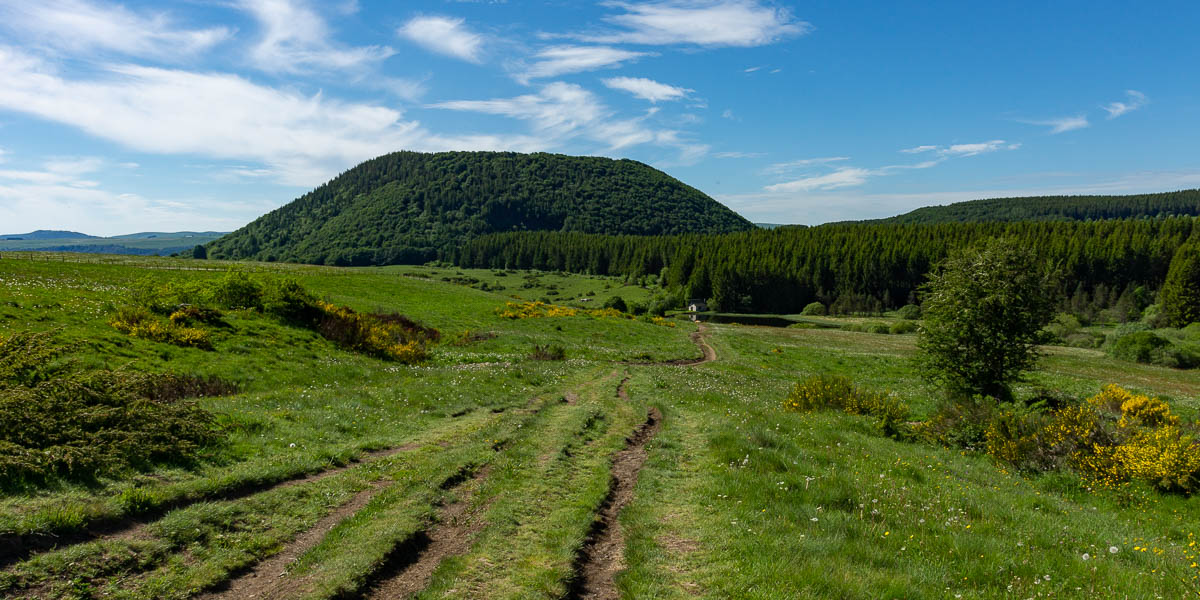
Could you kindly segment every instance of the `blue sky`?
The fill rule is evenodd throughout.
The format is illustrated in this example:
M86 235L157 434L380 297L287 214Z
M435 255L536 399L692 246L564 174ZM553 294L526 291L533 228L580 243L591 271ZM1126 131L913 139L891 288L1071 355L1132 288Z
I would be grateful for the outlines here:
M1148 192L1200 187L1200 46L1194 42L1200 3L771 2L766 0L542 1L193 0L175 3L92 0L0 0L0 231L12 233L41 228L70 229L104 235L147 230L232 230L364 160L393 150L517 150L627 157L656 166L715 197L756 222L807 223L888 216L930 204L1008 195Z

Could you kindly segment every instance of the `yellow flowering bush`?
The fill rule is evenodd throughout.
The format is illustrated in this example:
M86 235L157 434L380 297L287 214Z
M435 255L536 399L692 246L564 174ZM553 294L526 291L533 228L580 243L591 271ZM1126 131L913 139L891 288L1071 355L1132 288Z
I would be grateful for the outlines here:
M1125 428L1137 422L1150 427L1163 426L1171 426L1178 425L1179 421L1178 417L1171 414L1169 405L1165 402L1158 398L1152 398L1142 395L1132 396L1121 404L1121 418L1118 425Z
M850 414L874 416L880 419L884 428L889 434L893 434L909 415L908 407L892 395L862 389L856 386L846 377L834 375L816 375L796 383L783 403L785 410L804 412L828 408L839 409Z
M1108 385L1085 402L1042 415L1034 413L1019 415L1013 410L1001 410L989 423L987 431L987 452L996 459L1030 470L1049 470L1064 467L1074 468L1094 486L1112 488L1129 481L1143 481L1163 491L1189 493L1200 490L1200 446L1191 434L1184 430L1166 402L1159 398L1135 394L1115 385Z
M407 364L414 364L425 359L427 355L422 340L416 339L400 322L388 322L377 317L356 312L348 307L334 305L330 303L318 300L315 305L323 314L319 327L320 334L348 349Z
M208 350L212 350L212 343L208 332L201 329L180 325L176 320L163 321L145 309L123 308L110 320L109 325L118 331L140 339L171 344L184 347L193 347Z
M539 301L518 302L507 302L504 307L499 308L495 311L501 318L518 319L587 316L594 318L614 318L635 320L639 317L632 314L622 312L614 308L589 309L585 310L550 304ZM675 327L675 322L662 317L652 316L644 316L643 320L660 326Z

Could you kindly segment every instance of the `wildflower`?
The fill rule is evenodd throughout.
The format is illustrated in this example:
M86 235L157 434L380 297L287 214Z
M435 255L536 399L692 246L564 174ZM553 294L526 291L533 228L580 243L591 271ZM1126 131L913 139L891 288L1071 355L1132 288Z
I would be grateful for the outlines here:
M1110 546L1109 549L1110 554L1115 554L1119 552L1119 548L1115 546Z
M1090 560L1090 556L1088 553L1084 553L1082 556L1082 560L1085 561L1086 561Z

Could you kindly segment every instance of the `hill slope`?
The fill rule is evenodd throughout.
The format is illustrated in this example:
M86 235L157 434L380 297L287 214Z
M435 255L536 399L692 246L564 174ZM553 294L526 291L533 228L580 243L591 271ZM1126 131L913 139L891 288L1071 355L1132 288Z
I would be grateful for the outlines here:
M917 223L1046 221L1091 220L1168 216L1200 216L1200 189L1173 192L1135 195L1111 196L1092 195L1000 198L965 201L942 206L924 207L895 217L865 222L874 223Z
M547 230L642 235L743 231L755 228L751 223L703 193L655 169L635 161L538 153L462 152L433 153L397 152L362 163L327 183L206 247L209 257L347 265L412 263L427 261L471 238L494 232Z

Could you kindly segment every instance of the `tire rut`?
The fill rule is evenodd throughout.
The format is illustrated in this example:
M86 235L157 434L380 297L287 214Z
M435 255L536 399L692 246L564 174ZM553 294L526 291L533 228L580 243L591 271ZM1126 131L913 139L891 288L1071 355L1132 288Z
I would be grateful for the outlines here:
M147 530L150 524L170 512L202 502L217 502L237 500L264 492L315 482L334 476L361 465L371 463L420 447L420 443L413 442L399 446L365 453L344 465L274 481L262 482L248 482L215 492L184 497L142 514L115 519L99 520L88 526L84 531L65 534L17 534L0 536L0 568L6 567L41 553L94 541L140 539L148 536Z
M407 542L397 547L389 557L383 568L370 578L362 597L372 600L397 600L409 597L428 586L434 572L445 558L467 553L475 536L486 524L480 516L488 509L487 505L477 507L472 511L472 501L482 482L491 471L489 465L477 471L474 475L448 488L453 490L462 489L462 493L456 501L438 509L437 526L417 534Z
M663 418L658 408L650 407L646 421L627 439L626 447L615 454L612 463L609 491L597 512L597 517L582 547L577 555L574 571L575 575L566 597L571 600L617 600L620 596L615 584L615 575L625 568L624 550L626 541L618 519L621 512L631 501L639 473L648 456L646 445L658 433ZM625 387L630 378L626 377L618 387L617 396L624 400L630 400Z
M291 541L279 552L255 564L247 571L227 581L224 588L198 596L199 600L231 600L247 598L285 598L295 591L285 578L290 567L306 552L314 547L339 523L365 507L373 497L394 481L388 479L380 479L355 495Z

